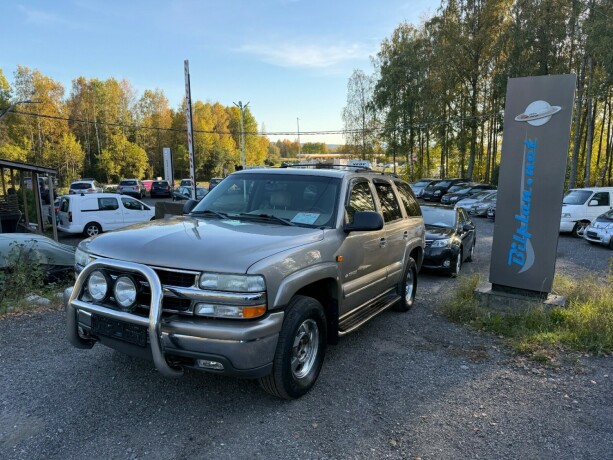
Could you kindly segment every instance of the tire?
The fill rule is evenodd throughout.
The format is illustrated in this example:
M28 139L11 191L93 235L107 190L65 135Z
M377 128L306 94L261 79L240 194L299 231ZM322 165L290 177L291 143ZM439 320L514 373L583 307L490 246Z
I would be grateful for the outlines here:
M610 240L608 247L612 250L613 250L613 236Z
M468 262L473 262L474 253L476 241L476 237L475 237L472 244L469 255L468 256L466 260Z
M575 237L579 238L583 238L583 233L584 235L585 230L589 224L590 223L582 222L576 222L575 225L572 230L572 235Z
M313 298L297 295L290 301L278 340L271 373L259 379L260 386L271 395L286 399L296 399L307 393L314 385L320 372L325 355L327 334L326 325L326 319L321 304Z
M417 267L414 259L410 257L401 281L397 287L397 291L401 297L397 303L393 307L394 310L402 312L408 311L413 307L417 288Z
M453 277L457 277L461 271L463 252L461 247L457 258L454 265L451 269L450 274Z
M102 229L100 225L98 223L94 222L89 222L91 223L86 224L83 232L85 236L90 237L95 236L101 233L102 233Z

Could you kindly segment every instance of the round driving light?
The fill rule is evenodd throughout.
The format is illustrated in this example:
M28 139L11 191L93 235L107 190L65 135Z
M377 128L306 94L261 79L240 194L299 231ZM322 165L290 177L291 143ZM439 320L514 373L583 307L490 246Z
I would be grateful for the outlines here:
M135 282L131 277L127 276L121 276L116 279L113 291L115 299L118 305L124 308L128 308L134 304L136 300L137 294L137 290Z
M108 289L108 281L106 276L100 270L94 270L90 275L88 279L87 285L89 293L94 300L98 301L102 301L106 297Z

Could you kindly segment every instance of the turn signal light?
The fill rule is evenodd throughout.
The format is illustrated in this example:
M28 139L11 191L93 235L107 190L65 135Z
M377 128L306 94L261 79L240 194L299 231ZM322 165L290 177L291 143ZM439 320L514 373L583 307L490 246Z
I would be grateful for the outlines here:
M266 307L264 306L256 306L254 307L243 307L242 310L243 314L243 318L253 318L261 316L265 314L266 312Z

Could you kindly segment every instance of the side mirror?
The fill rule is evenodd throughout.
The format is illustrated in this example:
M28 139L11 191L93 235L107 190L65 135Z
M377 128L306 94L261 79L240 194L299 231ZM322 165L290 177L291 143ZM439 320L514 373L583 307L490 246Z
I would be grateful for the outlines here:
M590 200L589 204L587 205L592 206L598 206L599 204L600 203L596 200Z
M465 231L469 231L473 229L473 225L471 224L466 223L464 224L463 225L463 230Z
M199 202L200 201L190 199L186 201L183 207L183 214L189 214L195 207Z
M370 231L379 230L383 228L383 219L381 215L377 212L373 211L356 211L353 216L353 222L344 226L344 231L347 233L354 231Z

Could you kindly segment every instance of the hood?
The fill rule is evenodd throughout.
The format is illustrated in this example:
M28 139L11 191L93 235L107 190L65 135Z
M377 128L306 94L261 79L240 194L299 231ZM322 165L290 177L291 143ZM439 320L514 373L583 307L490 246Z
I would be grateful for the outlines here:
M425 225L426 232L425 237L426 240L433 240L445 238L450 238L455 233L455 229L446 227L439 227L435 226Z
M81 247L96 256L135 262L153 266L202 271L202 270L241 273L245 273L249 267L259 260L283 251L318 241L323 239L323 230L319 229L238 221L227 219L223 220L195 218L187 216L149 222L103 234L83 242Z

